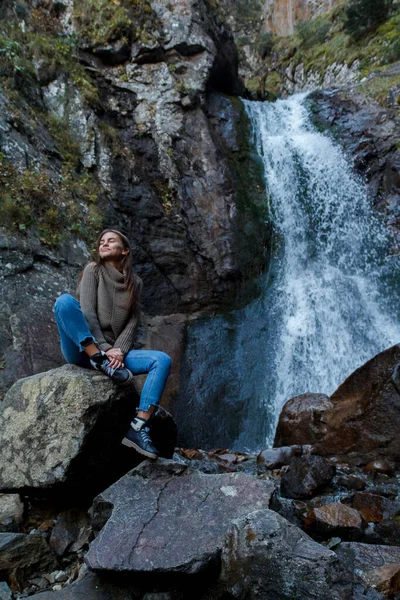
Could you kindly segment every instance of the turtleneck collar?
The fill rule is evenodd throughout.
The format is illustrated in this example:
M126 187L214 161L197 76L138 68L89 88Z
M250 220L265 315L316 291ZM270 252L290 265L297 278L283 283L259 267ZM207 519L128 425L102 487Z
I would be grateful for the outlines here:
M106 276L107 276L116 284L118 284L122 286L125 284L125 279L124 274L119 271L114 267L110 264L106 262L102 266L105 272Z

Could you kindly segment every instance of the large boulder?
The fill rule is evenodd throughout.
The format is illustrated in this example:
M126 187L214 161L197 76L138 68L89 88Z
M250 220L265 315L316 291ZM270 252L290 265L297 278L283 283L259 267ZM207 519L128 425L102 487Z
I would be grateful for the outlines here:
M269 510L259 510L235 521L224 545L222 556L222 578L228 590L235 599L242 600L303 600L307 598L338 600L350 600L352 596L352 572L342 565L335 553L320 545L298 528L276 513Z
M79 485L81 493L89 489L99 489L105 482L116 481L121 464L118 460L122 438L136 405L137 394L134 388L117 388L107 377L97 372L68 365L51 371L20 380L10 389L0 407L0 489L6 490L29 489L46 489ZM138 455L132 452L131 469Z
M94 525L98 528L105 524L97 537L91 544L86 559L88 566L95 571L146 574L179 576L198 573L218 563L223 541L232 521L258 509L267 509L275 485L266 480L258 480L244 473L232 473L213 475L190 471L183 463L160 460L153 464L147 461L132 471L96 498L92 508Z
M312 397L300 402L296 399L291 400L283 407L276 436L276 445L284 445L309 443L313 444L313 452L325 456L334 456L341 460L358 465L365 464L372 460L389 460L396 464L400 462L400 439L398 435L400 423L400 345L396 345L379 354L351 374L329 399L321 399L318 409L314 408L316 398ZM309 424L310 413L314 414L318 411L318 424ZM310 403L310 412L305 406ZM290 420L291 427L287 426Z

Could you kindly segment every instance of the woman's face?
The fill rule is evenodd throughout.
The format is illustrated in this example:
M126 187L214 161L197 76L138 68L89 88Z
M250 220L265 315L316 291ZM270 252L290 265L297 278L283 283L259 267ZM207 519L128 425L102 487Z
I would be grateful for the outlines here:
M128 249L124 247L124 245L120 237L116 233L112 232L105 232L100 239L98 252L101 258L106 262L118 263L125 257L128 252Z

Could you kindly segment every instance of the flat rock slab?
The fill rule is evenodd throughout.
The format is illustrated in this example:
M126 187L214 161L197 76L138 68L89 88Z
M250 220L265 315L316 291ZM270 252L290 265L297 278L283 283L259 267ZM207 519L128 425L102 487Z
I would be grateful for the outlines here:
M92 509L95 524L108 519L98 536L91 544L86 559L88 566L96 571L147 573L151 571L159 573L176 573L195 574L219 558L224 538L232 521L255 510L268 508L274 485L266 480L258 480L244 473L208 474L190 471L185 465L160 459L156 464L147 461L129 473L95 499Z
M356 542L341 542L335 549L336 554L354 571L361 575L366 572L371 571L384 565L400 563L400 547L360 543Z

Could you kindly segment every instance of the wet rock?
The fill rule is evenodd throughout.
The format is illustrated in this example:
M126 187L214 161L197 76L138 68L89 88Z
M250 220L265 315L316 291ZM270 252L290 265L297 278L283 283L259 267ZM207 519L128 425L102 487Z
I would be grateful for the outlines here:
M19 526L22 522L24 510L24 505L18 494L0 494L0 532L13 531L18 531Z
M394 464L384 460L375 460L370 462L363 468L364 472L369 473L381 473L391 475L394 471Z
M323 598L346 600L352 598L352 576L350 571L341 564L334 553L314 541L302 531L271 510L259 510L239 519L235 520L224 544L222 555L222 579L233 598L251 600L261 598L273 598L277 600L303 600L307 598Z
M0 407L0 489L38 488L43 489L63 484L71 486L81 484L80 494L92 486L100 486L108 479L115 480L122 464L119 460L121 440L129 423L135 404L135 392L133 387L128 390L116 387L108 378L97 372L69 365L18 381L9 391ZM135 463L132 456L131 467Z
M75 509L62 512L58 516L49 541L51 547L57 555L61 556L67 552L77 552L86 544L90 541L92 534L90 519L86 512L82 510Z
M270 470L276 469L281 467L284 465L289 465L291 462L293 457L302 455L302 450L300 446L287 446L289 447L274 448L266 449L260 452L257 457L257 463L260 467L264 467L265 469Z
M57 566L55 556L42 535L27 535L15 533L0 533L0 573L11 578L21 589L25 586L29 578L38 573L46 572Z
M94 500L92 510L94 518L108 519L97 537L91 544L85 559L90 568L97 571L144 574L152 571L161 574L194 574L214 564L218 559L224 537L232 520L258 508L267 508L274 486L268 481L261 481L242 473L210 475L190 471L185 465L160 459L155 464L147 461L121 479Z
M379 354L351 374L330 398L332 406L325 411L326 433L314 446L315 453L327 456L335 456L340 460L353 464L366 464L372 460L383 460L395 463L399 461L400 451L400 440L398 433L400 422L400 394L394 380L397 372L397 366L400 362L400 346L396 345Z
M325 417L325 412L332 407L328 396L321 394L312 394L310 393L297 396L287 401L282 410L279 419L274 444L276 446L306 445L313 444L320 440L327 432Z
M331 482L335 474L335 466L331 464L325 459L319 456L307 455L309 456L298 457L294 457L289 467L282 477L280 491L282 496L289 498L294 498L298 499L310 497L316 494L322 488Z
M325 539L336 536L346 539L356 540L361 538L363 533L363 521L358 511L342 503L335 502L313 509L305 521L304 526L305 530L311 535L317 539Z

